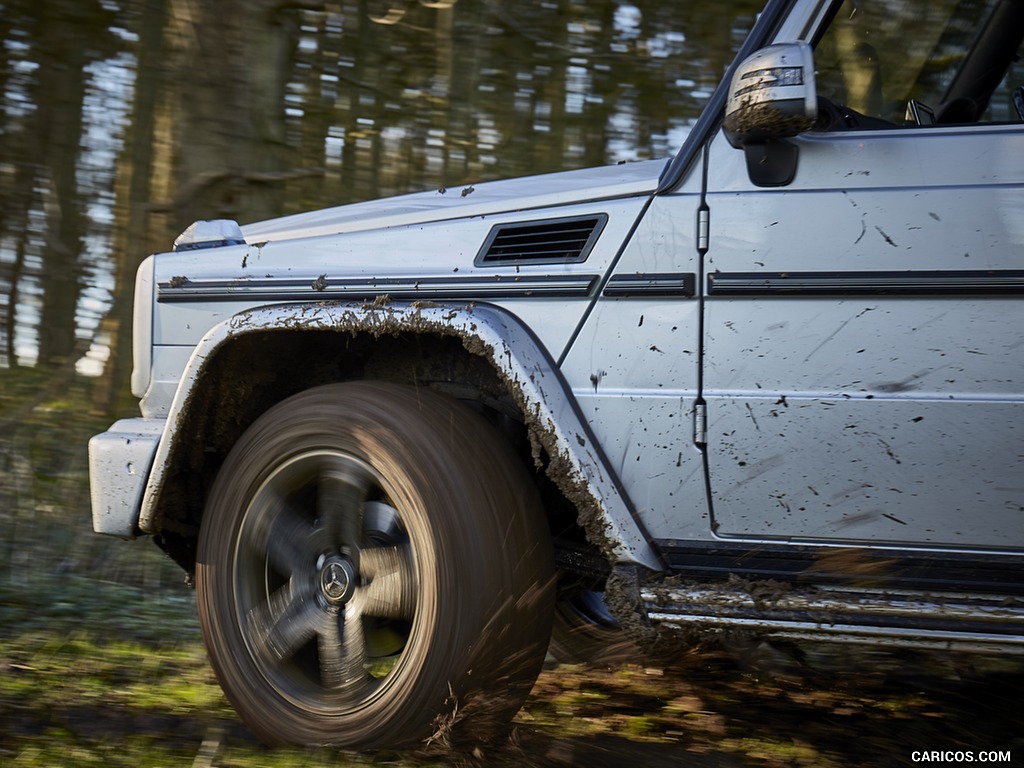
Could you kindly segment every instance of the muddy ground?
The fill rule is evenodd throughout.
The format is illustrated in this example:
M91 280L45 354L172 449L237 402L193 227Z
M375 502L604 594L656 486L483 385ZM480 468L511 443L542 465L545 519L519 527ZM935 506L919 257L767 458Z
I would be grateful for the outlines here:
M658 667L623 664L607 668L564 666L545 669L516 721L512 739L499 745L373 755L266 749L257 744L224 700L202 651L192 593L181 584L181 572L149 543L112 541L90 533L84 445L110 421L102 414L86 416L87 392L33 410L23 403L45 387L45 379L23 373L0 381L0 480L0 766L201 766L279 768L295 766L539 766L545 768L624 768L770 766L844 767L853 766L953 765L951 761L912 762L914 752L1010 753L1010 762L987 764L1024 766L1024 658L975 658L846 647L697 647Z
M791 652L762 646L727 653L705 647L685 654L671 665L657 668L623 665L605 669L574 666L550 667L543 672L507 743L437 747L410 753L363 755L318 752L305 755L309 765L488 766L531 766L561 768L792 766L913 766L915 751L1010 752L1012 765L1024 765L1024 664L1005 659L976 660L901 652L880 653L847 648ZM62 734L60 749L93 756L144 734L156 755L180 755L182 765L230 766L281 764L281 755L260 746L225 706L179 706L157 711L114 693L77 696L39 707L30 693L19 702L8 695L0 703L0 764L18 765L27 745ZM58 664L49 669L8 656L1 674L18 679L27 691L62 685ZM138 671L124 670L125 680L137 684ZM216 686L209 677L199 685Z

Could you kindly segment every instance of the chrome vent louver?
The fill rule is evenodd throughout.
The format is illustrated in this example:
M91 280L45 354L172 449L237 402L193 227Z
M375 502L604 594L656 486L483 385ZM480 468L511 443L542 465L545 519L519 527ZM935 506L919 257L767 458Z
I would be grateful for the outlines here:
M606 214L593 215L496 225L489 233L475 259L475 265L577 263L585 261L605 224L608 218Z

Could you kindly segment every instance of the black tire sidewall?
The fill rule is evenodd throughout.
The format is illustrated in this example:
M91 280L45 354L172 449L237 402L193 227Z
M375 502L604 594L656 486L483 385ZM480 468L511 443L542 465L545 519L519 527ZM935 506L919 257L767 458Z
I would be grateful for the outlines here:
M550 555L537 533L542 520L535 492L514 470L515 461L479 415L433 393L394 385L354 382L313 388L282 402L255 422L229 454L210 493L198 544L197 593L201 626L217 676L237 711L260 738L269 743L331 743L371 748L388 747L429 735L436 717L457 708L458 700L509 682L510 669L500 656L522 652L526 666L539 666L536 649L538 632L513 625L525 617L511 615L530 589L539 590L540 626L545 622L544 580L550 580ZM274 467L301 452L326 448L345 452L367 463L383 480L409 535L420 587L413 629L399 665L376 696L349 710L312 714L276 690L250 655L238 621L232 570L241 527L250 500ZM524 554L504 550L509 545L533 550Z

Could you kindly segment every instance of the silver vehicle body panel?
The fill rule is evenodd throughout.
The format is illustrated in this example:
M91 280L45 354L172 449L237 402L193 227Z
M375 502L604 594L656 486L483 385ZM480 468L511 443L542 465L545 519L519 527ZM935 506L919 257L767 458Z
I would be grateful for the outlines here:
M1024 548L1024 366L1021 355L1024 312L1019 289L1024 283L1024 125L814 134L799 137L800 167L796 180L781 191L754 188L742 167L742 155L719 138L711 149L708 189L711 223L705 326L704 395L708 404L710 481L718 535L965 548Z
M90 444L95 530L122 536L161 532L161 501L174 448L191 438L179 429L215 355L246 334L335 330L354 333L429 333L455 337L493 365L537 435L586 498L579 508L587 535L613 560L675 577L636 588L635 603L652 621L683 628L746 628L771 635L1020 651L1019 564L1024 548L1024 123L809 132L788 140L800 160L783 186L755 185L743 150L732 147L719 130L726 89L720 87L670 167L654 161L438 190L276 219L244 226L245 244L154 256L141 269L135 310L147 344L137 341L133 388L142 392L142 419L120 422ZM579 216L603 217L594 247L578 260L486 263L479 257L493 227ZM771 1L743 50L778 42L814 41L836 7L832 0ZM860 589L858 573L829 573L820 560L847 550L877 554L870 575L896 573L897 589ZM778 573L798 587L766 602L755 579ZM933 623L918 633L915 617Z
M298 214L248 225L241 228L248 244L429 224L455 219L486 217L515 211L529 219L527 212L551 207L641 195L653 192L666 160L652 160L483 183L400 196Z
M651 536L656 539L684 537L709 538L711 529L705 498L703 458L694 441L694 407L699 394L700 302L694 291L699 262L696 231L696 212L699 204L701 175L698 167L670 197L657 196L615 266L613 277L671 275L688 276L694 280L693 290L640 290L628 295L604 296L591 313L563 363L563 372Z
M488 300L509 308L537 333L547 350L556 358L562 353L592 300L590 293L616 257L652 192L661 162L611 168L626 177L625 183L605 186L628 196L550 209L498 213L496 201L487 208L490 213L453 221L444 219L355 232L188 252L154 258L153 376L142 403L143 414L152 417L165 416L176 386L184 350L190 351L210 327L247 308L285 301L354 300L383 296L412 300ZM473 264L478 252L494 225L534 221L596 213L608 218L586 261L568 264ZM501 189L502 182L479 186ZM571 173L554 176L587 179Z
M386 311L394 328L400 325L399 301L416 302L416 327L423 329L426 318L443 315L447 332L458 332L461 313L446 303L490 298L494 307L479 306L464 324L481 344L504 347L505 355L496 361L536 414L559 414L546 422L557 426L557 439L607 519L608 536L624 561L656 566L658 560L632 518L631 510L583 423L549 371L546 381L537 374L546 359L561 354L592 302L591 291L613 263L655 187L664 162L647 162L478 185L469 195L426 193L296 216L245 229L257 243L152 256L143 266L139 287L151 293L136 297L136 313L144 317L152 345L150 354L135 356L149 370L136 372L132 383L145 390L140 405L147 424L166 423L155 457L152 442L134 442L133 466L154 466L139 506L137 478L129 488L96 481L96 493L113 498L95 502L104 512L103 531L125 536L159 532L158 506L167 460L180 436L176 426L213 350L235 336L258 329L285 328L296 331L324 328L340 316L327 303L367 299L396 300ZM575 264L474 265L475 256L494 225L594 213L607 217L600 235L585 261ZM374 329L380 314L367 304L345 311L346 329ZM567 196L595 200L548 210L533 207L566 201ZM120 443L117 433L95 441L95 451ZM406 223L418 211L417 224ZM322 302L311 311L308 302Z
M157 533L161 528L158 510L169 460L177 440L186 439L176 428L195 387L201 382L207 360L222 346L241 336L252 332L305 330L366 331L380 333L443 331L480 350L494 364L521 399L521 405L528 418L553 438L547 450L561 461L592 497L596 507L590 513L601 518L594 523L604 530L618 560L657 568L659 561L633 517L627 501L607 467L585 421L580 419L556 369L531 332L511 314L492 305L445 305L416 302L397 302L381 307L327 303L264 307L240 312L210 329L195 347L169 411L142 502L137 527L144 533Z
M98 533L132 539L136 533L136 523L154 456L165 427L164 419L131 418L117 421L104 433L94 436L89 443L90 491L93 529Z

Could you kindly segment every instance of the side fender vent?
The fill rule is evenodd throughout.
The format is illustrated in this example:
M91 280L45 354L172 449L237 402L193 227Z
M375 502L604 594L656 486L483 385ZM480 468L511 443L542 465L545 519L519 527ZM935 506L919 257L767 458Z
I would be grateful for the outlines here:
M489 233L474 261L476 266L494 265L547 264L579 263L585 261L608 219L606 213L584 216L572 217L494 226Z

